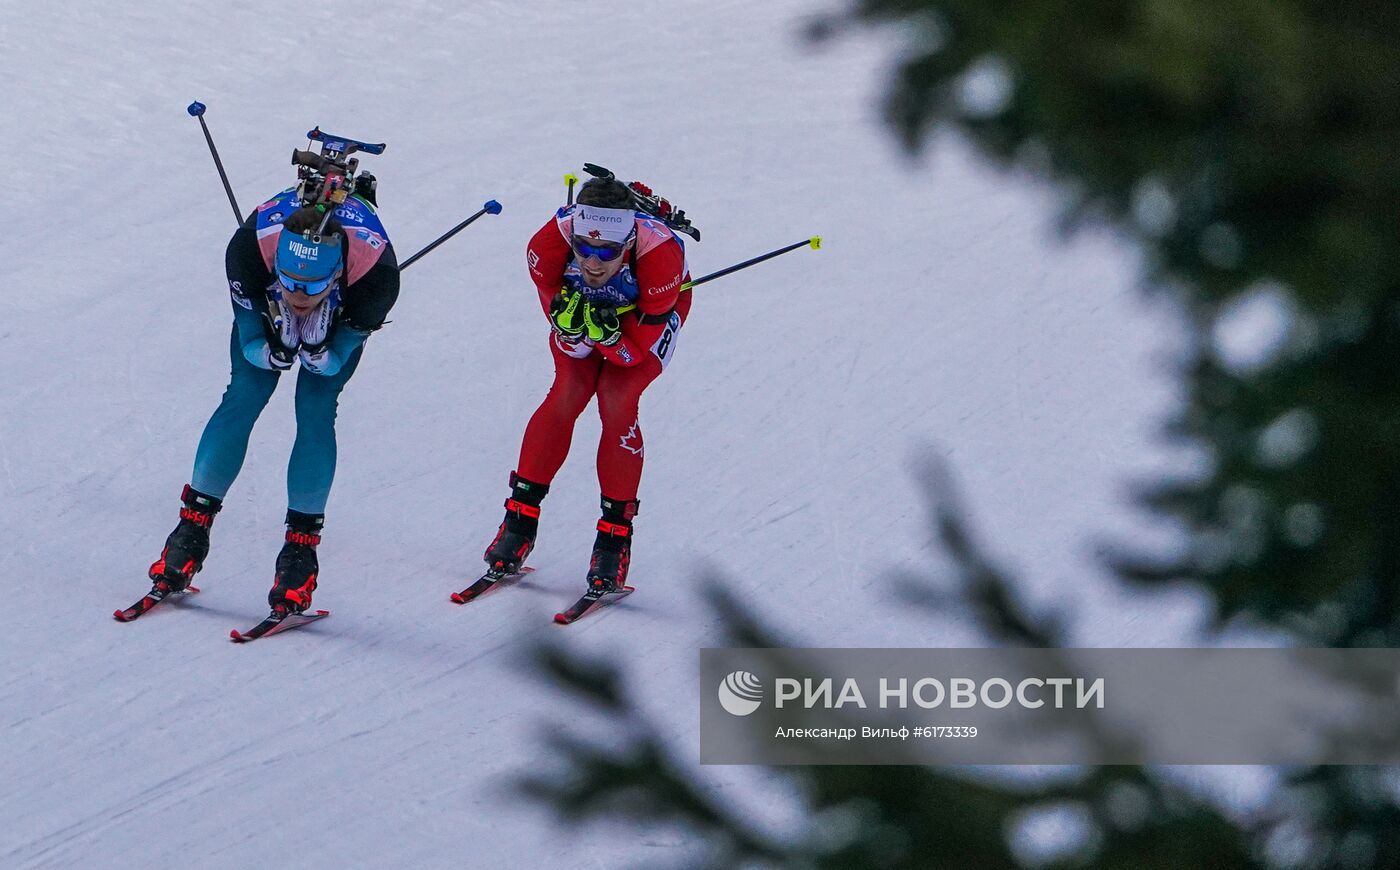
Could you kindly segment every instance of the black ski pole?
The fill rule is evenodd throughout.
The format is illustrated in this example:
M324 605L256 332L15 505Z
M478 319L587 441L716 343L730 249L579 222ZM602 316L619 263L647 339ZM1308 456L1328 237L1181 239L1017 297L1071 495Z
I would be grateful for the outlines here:
M503 210L501 204L495 200L488 200L481 209L400 264L399 268L401 272L413 263L433 250L485 214L497 215Z
M574 189L579 180L575 174L571 173L566 173L564 177L568 192L567 205L573 205L574 201Z
M202 130L235 216L236 224L241 225L244 219L237 203L223 165L203 116L207 106L195 100L187 108L187 112L198 120L201 126Z
M794 243L773 251L750 259L686 283L682 286L681 290L687 290L713 280L800 248L810 246L813 250L820 249L822 240L820 236L815 236L805 240Z

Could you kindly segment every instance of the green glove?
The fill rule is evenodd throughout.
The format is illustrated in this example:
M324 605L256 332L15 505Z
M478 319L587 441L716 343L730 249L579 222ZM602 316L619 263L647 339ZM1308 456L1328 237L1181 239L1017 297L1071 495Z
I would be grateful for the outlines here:
M568 296L562 291L551 300L550 317L553 328L564 338L570 341L578 341L583 337L585 330L585 315L587 308L581 294L577 293Z
M620 322L615 309L611 307L605 307L595 308L586 304L584 311L584 322L588 337L596 344L603 346L610 346L618 342L621 337L621 329Z

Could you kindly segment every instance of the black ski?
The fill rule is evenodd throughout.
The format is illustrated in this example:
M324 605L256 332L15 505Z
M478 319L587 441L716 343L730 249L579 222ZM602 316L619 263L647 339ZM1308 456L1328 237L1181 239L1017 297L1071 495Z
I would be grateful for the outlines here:
M634 591L634 587L628 586L611 591L603 591L591 589L565 611L555 614L553 622L563 625L570 624L605 606L612 604L628 595Z
M187 594L193 594L199 592L198 587L190 586L180 591L169 591L158 589L154 587L141 599L131 606L123 610L114 611L114 619L123 622L133 621L148 612L162 602L168 599L174 599Z
M330 611L318 610L310 613L299 613L279 614L274 612L247 632L231 631L230 636L231 640L237 643L244 643L302 626L328 616Z
M464 604L479 599L495 589L509 585L526 574L531 573L534 569L530 567L523 567L514 572L489 571L465 589L451 594L450 600L458 604Z

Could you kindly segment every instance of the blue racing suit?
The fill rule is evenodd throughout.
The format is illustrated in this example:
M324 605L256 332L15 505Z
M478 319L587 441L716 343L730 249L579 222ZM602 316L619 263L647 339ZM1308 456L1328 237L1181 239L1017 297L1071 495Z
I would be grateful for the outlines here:
M394 251L371 204L352 196L334 212L347 237L347 262L337 311L326 339L327 356L319 367L299 366L295 397L296 434L287 470L288 509L307 514L324 514L336 466L335 421L339 394L356 370L369 334L382 326L399 293L399 270ZM281 373L267 364L269 342L278 342L267 313L275 279L271 257L282 220L296 210L295 192L287 190L260 206L235 233L226 250L226 268L235 318L230 340L231 377L220 404L207 423L197 449L190 486L200 492L222 500L242 468L252 427L278 385Z

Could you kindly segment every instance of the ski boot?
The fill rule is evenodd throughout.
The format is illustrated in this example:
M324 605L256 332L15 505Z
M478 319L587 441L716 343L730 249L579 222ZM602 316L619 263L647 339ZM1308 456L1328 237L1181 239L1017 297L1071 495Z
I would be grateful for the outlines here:
M592 554L587 578L590 592L599 593L613 593L625 588L630 561L630 548L632 533L632 519L637 515L638 500L616 500L603 496L601 500L603 514L597 525L597 534Z
M532 550L537 536L541 502L548 492L550 486L529 481L512 472L510 479L512 493L505 503L506 513L495 537L484 553L489 573L503 575L518 573Z
M307 514L289 509L286 517L287 527L284 544L277 558L275 583L267 597L273 614L284 616L305 611L311 604L312 594L316 588L319 567L315 548L320 543L324 514Z
M222 504L220 499L200 493L187 484L183 489L181 498L183 505L179 512L180 522L168 537L160 557L150 568L148 574L153 583L152 591L167 595L187 589L194 575L200 571L209 550L211 525Z

